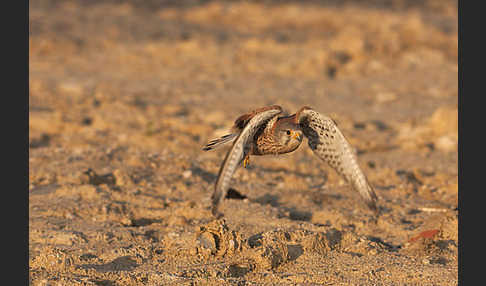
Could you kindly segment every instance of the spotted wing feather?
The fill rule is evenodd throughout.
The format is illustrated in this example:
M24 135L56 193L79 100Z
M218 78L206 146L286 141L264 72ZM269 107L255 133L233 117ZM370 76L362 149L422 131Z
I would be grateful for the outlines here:
M301 127L305 136L307 137L309 146L315 154L329 165L348 182L352 185L355 190L364 198L367 204L371 209L376 210L376 205L377 197L367 178L361 169L358 164L356 155L351 146L332 119L307 107L303 107L297 114L297 120Z
M218 178L215 185L215 189L212 198L212 214L218 217L222 216L218 210L219 205L226 195L228 190L230 181L234 173L250 150L254 135L262 125L275 116L282 112L282 108L279 106L272 106L272 108L268 108L258 113L253 115L251 119L246 123L243 129L234 142L231 148L227 154L220 168Z

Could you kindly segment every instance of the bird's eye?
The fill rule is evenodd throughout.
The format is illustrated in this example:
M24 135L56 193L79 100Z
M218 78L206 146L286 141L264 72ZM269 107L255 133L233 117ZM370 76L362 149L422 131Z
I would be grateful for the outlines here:
M290 129L289 131L288 129L286 132L287 135L290 135L291 133Z

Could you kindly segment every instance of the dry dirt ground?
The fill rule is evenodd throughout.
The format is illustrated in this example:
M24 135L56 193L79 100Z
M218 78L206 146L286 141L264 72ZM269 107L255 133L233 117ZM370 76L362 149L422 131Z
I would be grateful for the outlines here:
M29 95L29 260L31 285L427 285L457 285L458 277L458 160L457 141L458 51L457 2L451 1L267 1L178 1L38 1L30 1ZM210 139L223 134L241 113L270 104L278 104L291 113L305 104L333 117L358 153L359 162L379 197L380 214L376 219L356 193L334 171L315 157L304 142L296 152L279 157L252 157L250 167L238 169L232 181L232 196L223 203L224 219L213 220L208 206L218 170L228 147L205 153L200 148Z

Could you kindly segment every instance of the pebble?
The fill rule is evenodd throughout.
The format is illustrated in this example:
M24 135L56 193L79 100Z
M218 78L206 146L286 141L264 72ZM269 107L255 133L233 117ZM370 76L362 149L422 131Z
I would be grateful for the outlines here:
M192 176L192 172L191 170L187 170L183 172L182 175L185 179L187 179L191 177Z

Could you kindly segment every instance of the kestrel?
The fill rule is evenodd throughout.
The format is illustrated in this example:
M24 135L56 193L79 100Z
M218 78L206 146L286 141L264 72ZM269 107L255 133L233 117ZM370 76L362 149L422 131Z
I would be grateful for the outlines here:
M212 214L218 218L224 215L217 211L229 188L230 179L243 161L244 168L248 165L250 155L277 155L292 152L300 146L304 136L307 137L309 146L317 156L329 165L353 187L362 196L369 208L376 211L377 196L357 162L357 157L351 146L333 120L329 117L316 111L309 107L305 106L292 115L283 116L281 106L275 105L257 109L251 112L242 115L236 119L230 133L219 138L211 140L202 150L206 151L211 150L233 141L232 147L228 152L220 168L214 191L212 195Z

